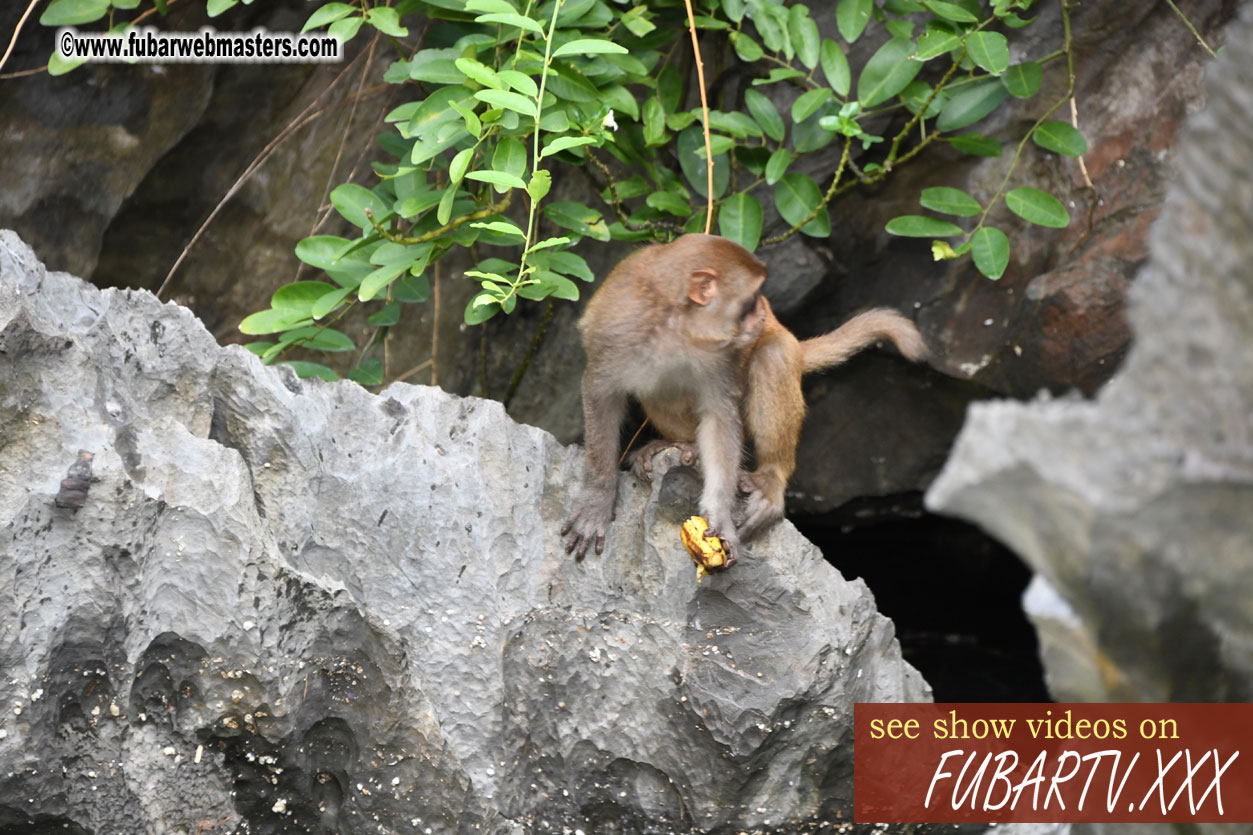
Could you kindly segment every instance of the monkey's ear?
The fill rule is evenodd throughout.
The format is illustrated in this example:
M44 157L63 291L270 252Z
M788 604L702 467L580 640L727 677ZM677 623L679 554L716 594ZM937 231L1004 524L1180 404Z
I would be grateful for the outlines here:
M701 306L709 304L717 295L717 272L711 268L703 268L692 271L688 293L688 299Z

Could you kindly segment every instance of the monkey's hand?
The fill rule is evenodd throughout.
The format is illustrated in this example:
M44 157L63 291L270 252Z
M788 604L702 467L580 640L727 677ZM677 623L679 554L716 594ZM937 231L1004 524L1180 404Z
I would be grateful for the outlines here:
M649 482L653 480L654 461L655 456L669 449L675 449L679 451L681 465L690 467L696 464L698 456L695 444L683 441L663 440L651 441L632 454L630 464L632 473L642 481Z
M740 530L745 539L750 538L783 518L784 508L781 495L782 490L775 480L761 474L742 472L739 479L739 490L747 495L743 508Z
M740 548L740 538L736 527L729 514L721 514L705 510L700 514L708 520L709 526L704 535L708 538L718 537L722 540L726 554L725 569L735 565Z
M606 531L613 518L613 506L616 496L614 491L607 492L591 488L585 488L578 500L574 512L565 523L561 530L567 554L574 553L577 561L581 561L585 556L589 546L594 542L596 555L603 552Z

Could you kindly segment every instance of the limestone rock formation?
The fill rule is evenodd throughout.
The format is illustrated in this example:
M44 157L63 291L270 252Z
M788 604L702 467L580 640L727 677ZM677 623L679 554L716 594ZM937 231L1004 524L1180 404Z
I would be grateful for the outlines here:
M1133 287L1130 319L1137 338L1124 368L1091 403L1072 398L1031 403L989 402L972 407L952 458L927 497L932 507L976 521L1016 550L1040 575L1026 601L1039 627L1050 689L1059 700L1246 701L1253 699L1253 375L1253 80L1253 11L1245 5L1242 25L1232 29L1226 54L1213 65L1208 82L1208 106L1190 120L1178 163L1179 175L1154 226L1152 259Z
M648 488L627 478L605 554L576 563L559 549L558 529L583 475L583 452L506 417L499 404L398 383L377 397L351 383L303 382L236 347L220 348L189 311L140 291L100 290L65 274L47 272L15 234L0 233L0 668L0 830L118 835L245 832L407 833L830 832L851 819L852 706L855 701L927 699L930 689L901 657L892 629L861 582L846 583L787 523L770 532L735 568L698 584L675 524L689 509L691 472L673 469ZM91 453L89 482L80 471L63 494L83 506L58 507L55 499L81 449Z

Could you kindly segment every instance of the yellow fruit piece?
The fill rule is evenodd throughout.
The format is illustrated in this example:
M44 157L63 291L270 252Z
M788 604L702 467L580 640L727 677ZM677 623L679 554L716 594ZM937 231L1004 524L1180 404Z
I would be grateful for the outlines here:
M690 556L697 566L698 583L706 574L726 568L727 556L722 540L718 537L707 537L706 533L709 527L708 521L699 516L691 516L683 524L680 532L682 541Z

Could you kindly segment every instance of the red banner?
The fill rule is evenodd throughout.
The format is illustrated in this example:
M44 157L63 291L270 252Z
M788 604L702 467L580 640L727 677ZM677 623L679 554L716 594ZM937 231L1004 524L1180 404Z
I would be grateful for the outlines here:
M1253 704L860 704L854 708L854 818L861 823L1060 822L1253 822Z

